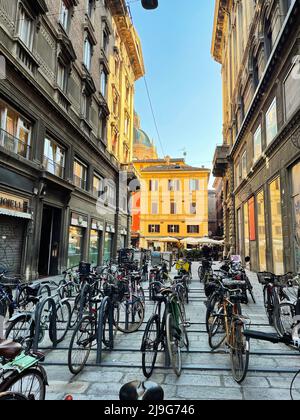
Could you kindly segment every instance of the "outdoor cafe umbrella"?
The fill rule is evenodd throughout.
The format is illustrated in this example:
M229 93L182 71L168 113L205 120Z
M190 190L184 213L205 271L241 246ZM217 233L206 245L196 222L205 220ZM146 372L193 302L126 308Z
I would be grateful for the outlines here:
M180 241L180 242L184 244L193 245L198 245L198 239L196 238L186 238Z
M173 243L178 243L179 241L178 239L170 237L166 237L166 238L159 239L160 242Z

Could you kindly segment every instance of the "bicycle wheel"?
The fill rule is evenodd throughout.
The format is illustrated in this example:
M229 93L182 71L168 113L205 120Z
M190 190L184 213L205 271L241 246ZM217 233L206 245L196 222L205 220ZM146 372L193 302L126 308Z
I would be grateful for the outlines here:
M139 299L140 299L143 304L144 306L146 301L144 289L140 286L139 285L137 295Z
M6 381L3 388L1 385L1 391L4 392L16 393L24 395L28 400L42 401L45 400L46 392L46 386L44 378L42 374L39 370L35 369L28 369L20 374L14 375Z
M24 395L16 393L7 392L5 393L0 393L0 401L28 401L28 400Z
M292 400L295 401L300 400L300 370L294 377L290 387L290 395Z
M225 322L224 307L219 305L221 304L219 303L218 302L218 307L215 313L212 313L211 316L209 320L209 345L213 351L217 349L222 345L226 338L226 331Z
M248 372L249 361L250 353L250 341L245 338L244 333L244 323L238 319L234 319L231 326L230 339L230 349L232 370L232 374L235 381L240 384L244 381Z
M175 374L179 377L181 375L182 367L182 363L180 343L181 339L176 327L176 323L172 314L168 313L166 321L166 337L167 347L170 359L171 364Z
M142 367L144 376L148 379L152 376L156 361L158 352L160 323L158 316L154 315L148 322L143 336L141 349L142 353Z
M206 319L206 330L209 335L210 326L214 319L214 317L218 310L220 303L220 297L218 294L214 293L215 294L211 295L207 302Z
M247 289L251 297L254 304L256 304L256 302L253 291L253 287L248 276L245 276L246 286L247 284Z
M274 311L273 318L274 327L279 335L282 336L286 334L290 334L291 335L293 327L295 322L296 310L295 306L290 303L286 302L278 305L276 307Z
M74 331L70 344L68 354L68 366L71 373L75 375L79 374L85 366L89 357L92 345L96 340L96 328L95 319L88 317L84 317L77 326L77 327Z
M67 333L70 327L71 317L71 307L68 301L63 301L65 302L61 302L56 305L56 320L57 340L57 344L62 342L66 336ZM50 337L51 341L53 341L52 330L51 328L49 332L50 333Z
M80 310L80 298L81 298L80 294L78 294L75 299L73 308L71 313L70 328L71 329L73 329L77 323L78 321Z
M187 330L187 324L186 313L184 304L180 303L179 304L179 327L181 331L181 337L180 346L181 348L185 347L189 352L189 348L190 344L188 335Z
M124 333L133 333L139 330L144 320L145 313L145 309L144 305L141 300L137 296L133 296L131 301L127 298L123 299L119 306L120 310L120 315L119 319L118 330Z
M30 316L23 315L25 316L20 317L9 323L6 329L5 338L21 344L25 347L25 350L30 350L34 339L35 327L34 322Z

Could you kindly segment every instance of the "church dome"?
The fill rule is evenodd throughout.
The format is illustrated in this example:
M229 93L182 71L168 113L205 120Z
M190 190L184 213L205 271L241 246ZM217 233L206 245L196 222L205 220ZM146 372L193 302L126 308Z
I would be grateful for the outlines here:
M137 145L143 145L147 147L153 147L153 145L149 137L144 131L139 128L134 128L134 144Z

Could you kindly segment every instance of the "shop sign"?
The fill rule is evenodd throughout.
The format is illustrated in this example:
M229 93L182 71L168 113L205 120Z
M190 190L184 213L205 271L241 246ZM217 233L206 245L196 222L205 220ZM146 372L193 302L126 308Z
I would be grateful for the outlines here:
M88 220L87 216L83 216L76 213L72 213L71 220L71 224L72 226L76 226L86 228L88 227Z
M24 213L28 213L29 203L29 201L17 196L15 196L2 192L0 192L0 208L4 208L5 209Z
M93 219L92 222L92 229L94 230L103 231L104 229L103 225L100 221Z

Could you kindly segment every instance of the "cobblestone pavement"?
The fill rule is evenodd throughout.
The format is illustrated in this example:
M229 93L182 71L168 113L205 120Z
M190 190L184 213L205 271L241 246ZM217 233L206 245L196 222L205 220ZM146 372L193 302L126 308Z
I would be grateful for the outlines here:
M190 353L183 354L184 369L181 377L177 378L171 369L157 368L151 380L163 385L166 398L170 400L216 399L233 400L271 400L275 399L286 400L290 399L289 390L290 384L295 372L300 368L300 361L298 353L284 346L255 341L251 342L250 372L242 387L235 383L231 376L229 355L225 348L221 348L218 352L212 353L208 345L207 335L205 331L205 316L204 293L197 276L197 265L194 264L193 272L194 278L192 285L191 303L187 307L188 318L192 324L189 333L191 344ZM141 367L141 357L140 348L143 331L130 335L118 334L115 345L116 351L105 353L103 362L106 366L101 367L87 366L81 375L74 377L70 374L67 365L67 350L70 337L60 344L58 349L47 352L46 367L50 383L47 396L49 400L63 399L65 395L72 394L75 400L117 400L120 387L129 381L143 378ZM257 305L251 303L243 308L244 314L250 316L252 323L252 328L267 332L273 330L268 325L263 305L262 288L254 274L250 274L251 280L254 286ZM150 318L154 306L148 302L147 307L146 321ZM89 365L95 363L96 355L95 350L90 356ZM162 356L158 363L163 366Z

